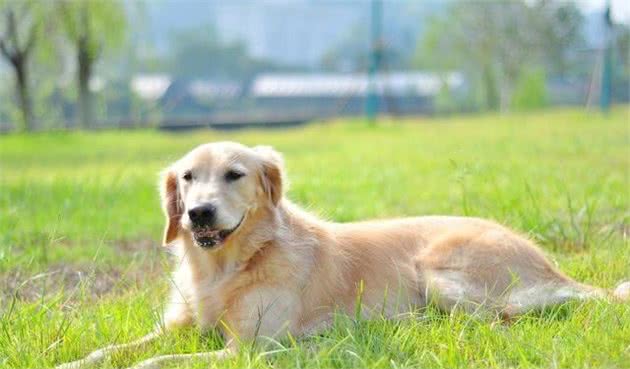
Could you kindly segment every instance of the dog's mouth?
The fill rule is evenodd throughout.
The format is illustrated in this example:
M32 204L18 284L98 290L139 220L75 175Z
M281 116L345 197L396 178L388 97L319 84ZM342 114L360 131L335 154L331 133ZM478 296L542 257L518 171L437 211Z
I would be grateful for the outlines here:
M225 242L225 241L233 232L237 230L243 221L244 215L236 226L230 229L224 229L222 230L213 228L210 226L203 226L193 227L192 232L194 242L199 246L203 248L213 248Z

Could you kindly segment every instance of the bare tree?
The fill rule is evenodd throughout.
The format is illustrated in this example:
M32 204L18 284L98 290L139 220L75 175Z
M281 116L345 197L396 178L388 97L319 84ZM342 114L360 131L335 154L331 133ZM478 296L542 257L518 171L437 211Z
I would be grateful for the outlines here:
M29 65L42 23L42 19L37 9L38 5L35 1L10 1L0 2L0 21L4 26L0 33L0 52L8 61L14 70L16 93L22 117L21 129L28 131L33 129L33 118L32 96L29 84L30 73Z
M85 128L93 127L95 118L93 93L90 89L90 82L93 77L96 63L102 56L104 48L119 45L123 39L126 25L124 8L120 2L115 0L102 1L96 0L84 0L80 1L60 0L57 4L60 23L65 36L75 49L77 73L76 78L78 94L78 124Z

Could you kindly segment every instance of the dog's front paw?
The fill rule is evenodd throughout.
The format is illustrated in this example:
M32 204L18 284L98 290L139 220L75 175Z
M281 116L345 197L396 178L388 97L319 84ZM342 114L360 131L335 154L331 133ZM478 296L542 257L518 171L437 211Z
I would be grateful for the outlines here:
M127 369L157 369L161 368L163 364L164 364L172 359L172 355L169 355L165 356L160 356L145 360Z
M630 301L630 281L626 281L618 285L615 289L613 293L614 297L622 301Z

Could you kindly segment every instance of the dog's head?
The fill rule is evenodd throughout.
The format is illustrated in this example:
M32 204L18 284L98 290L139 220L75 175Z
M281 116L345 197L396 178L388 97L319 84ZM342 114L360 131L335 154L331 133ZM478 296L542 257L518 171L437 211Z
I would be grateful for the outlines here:
M234 142L221 142L201 145L190 152L163 172L161 188L162 203L167 219L163 244L167 245L187 231L196 245L203 248L216 250L238 235L239 231L250 221L255 221L251 215L261 208L274 208L283 196L282 161L281 155L269 147L258 147L250 148Z

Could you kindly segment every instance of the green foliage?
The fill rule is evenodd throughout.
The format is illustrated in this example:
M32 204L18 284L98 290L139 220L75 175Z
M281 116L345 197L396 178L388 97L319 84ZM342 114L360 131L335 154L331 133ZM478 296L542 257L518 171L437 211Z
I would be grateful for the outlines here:
M153 328L167 294L167 255L158 244L164 222L157 195L157 172L199 143L229 139L252 145L269 143L285 154L290 182L289 198L334 221L430 214L465 214L491 218L523 232L541 244L569 277L607 288L628 277L628 165L628 107L618 107L608 116L574 110L412 121L368 126L356 121L313 125L295 130L223 132L203 131L173 134L151 131L73 132L0 136L0 323L0 368L48 367L83 356L97 347L133 340ZM354 321L352 317L338 317L333 327L322 334L297 341L281 340L267 349L244 350L237 358L211 364L219 368L336 368L359 367L382 368L501 368L505 367L562 368L627 367L630 357L627 348L630 331L630 305L593 302L566 306L526 316L507 327L464 315L445 315L430 309L404 321ZM151 346L115 357L105 367L123 368L156 354L185 353L217 349L224 343L215 335L202 335L194 329L171 333ZM192 367L208 367L202 361Z
M126 17L124 8L121 1L117 0L109 0L105 1L95 0L60 0L56 2L58 21L66 38L74 45L84 41L92 59L97 59L105 48L121 46L126 37Z
M435 112L437 113L444 114L457 112L460 105L457 100L456 96L452 92L444 80L438 93L435 98Z
M223 44L219 39L213 27L203 27L205 28L192 29L175 32L171 41L172 56L167 69L172 75L181 78L201 78L236 79L252 77L256 73L273 67L270 63L252 58L248 53L244 45L240 43Z
M574 4L554 1L530 2L521 0L508 2L486 1L455 1L450 3L445 13L430 20L415 54L414 64L421 68L443 70L462 70L473 85L471 92L481 91L483 98L482 107L491 110L507 110L511 104L510 98L517 83L522 70L526 68L552 66L552 70L563 71L567 69L567 51L580 45L581 39L580 26L582 22L581 14Z
M617 78L623 81L630 79L630 25L624 24L616 24L613 28L613 32L615 36L616 45L614 45L616 52L616 60L614 65Z
M368 69L370 45L368 36L369 32L369 24L359 23L350 28L345 36L335 45L328 50L322 57L321 63L324 70L350 72L365 71Z
M546 75L544 70L540 69L527 69L522 71L516 86L512 99L512 107L517 110L538 109L542 108L547 104Z

